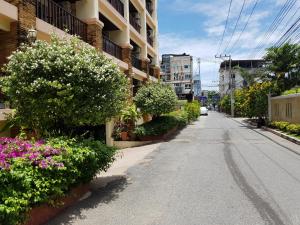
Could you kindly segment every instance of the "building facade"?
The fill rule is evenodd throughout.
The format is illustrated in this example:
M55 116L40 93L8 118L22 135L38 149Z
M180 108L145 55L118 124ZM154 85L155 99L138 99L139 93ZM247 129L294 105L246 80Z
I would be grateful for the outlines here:
M264 60L232 60L231 63L231 70L234 81L234 83L233 81L234 87L232 88L238 89L247 86L247 83L241 75L241 72L239 68L243 68L244 69L250 74L255 74L258 70L262 68L264 63ZM229 69L229 61L227 60L223 62L222 62L220 66L219 73L219 88L220 96L222 97L230 93L232 87L231 83L231 79Z
M108 57L112 59L129 78L132 83L133 94L139 86L146 81L158 81L160 73L157 34L158 36L157 22L157 0L0 0L0 66L7 62L7 57L23 42L28 42L27 37L29 29L35 29L37 32L37 39L49 41L52 33L62 36L69 35L64 32L67 29L69 34L76 35L86 42L93 46Z
M187 95L189 95L193 93L193 57L184 53L185 54L166 54L162 55L161 70L161 80L165 83L170 85L173 86L176 93L180 100L181 99L186 99Z

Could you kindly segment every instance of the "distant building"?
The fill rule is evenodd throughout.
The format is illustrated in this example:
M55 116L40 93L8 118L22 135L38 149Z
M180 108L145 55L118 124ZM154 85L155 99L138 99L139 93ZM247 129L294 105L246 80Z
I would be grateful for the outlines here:
M241 87L247 86L247 82L242 78L240 70L236 68L239 67L245 69L246 69L247 72L251 74L255 74L256 73L258 69L262 68L264 63L264 60L232 60L231 64L232 70L232 74L235 80L234 84L236 89L243 88ZM222 62L220 66L219 73L219 88L220 96L222 97L227 94L230 94L231 86L230 82L229 65L229 61L227 60L223 62Z
M161 70L161 79L164 83L172 85L179 99L186 99L188 95L193 94L193 57L184 53L185 54L166 54L162 55Z

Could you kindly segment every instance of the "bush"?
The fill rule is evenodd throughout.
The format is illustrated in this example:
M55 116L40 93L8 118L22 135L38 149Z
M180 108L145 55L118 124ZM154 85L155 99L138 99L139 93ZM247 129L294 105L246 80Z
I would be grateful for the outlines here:
M193 121L197 120L197 119L200 115L200 104L199 102L195 100L196 101L186 103L184 106L184 109L187 113L188 117L188 121Z
M300 124L291 124L287 126L286 129L287 131L293 134L300 135Z
M189 122L188 113L186 111L182 110L177 110L179 111L174 111L166 115L168 115L176 118L178 122L178 125L182 127L187 125Z
M275 121L271 123L271 126L278 129L283 131L287 131L286 129L289 124L288 122L280 121Z
M300 88L294 88L290 90L288 90L283 92L282 95L287 95L300 93Z
M25 45L11 55L9 59L9 63L5 66L5 71L8 76L2 80L3 91L11 99L12 107L16 109L15 116L20 125L30 128L36 129L45 134L52 131L62 131L64 127L103 124L107 118L111 118L119 114L127 97L128 83L125 75L108 59L94 48L76 38L69 40L65 39L61 40L57 37L53 36L50 44L44 41L37 41L30 46Z
M135 97L135 101L138 108L140 108L142 113L145 114L149 114L155 116L153 117L157 117L163 114L168 113L174 110L176 106L177 101L177 97L175 92L172 87L163 84L157 83L151 83L144 86L139 89L136 96Z
M87 140L80 141L73 139L58 138L45 141L32 142L19 139L1 138L0 143L0 224L11 225L19 224L24 222L26 216L26 212L32 207L41 203L51 203L56 198L64 195L70 188L82 183L86 183L90 181L97 172L107 169L109 165L114 159L115 149L107 147L99 141Z
M157 136L165 134L170 130L176 127L180 126L184 126L184 123L182 118L178 118L175 116L165 115L167 116L163 116L155 118L151 121L143 124L136 127L134 133L135 133L137 137L152 136Z

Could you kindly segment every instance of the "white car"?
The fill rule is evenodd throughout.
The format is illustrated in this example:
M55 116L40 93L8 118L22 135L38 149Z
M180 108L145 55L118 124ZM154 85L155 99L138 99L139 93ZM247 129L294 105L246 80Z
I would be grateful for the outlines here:
M205 107L201 107L200 110L200 114L203 115L208 115L208 109Z

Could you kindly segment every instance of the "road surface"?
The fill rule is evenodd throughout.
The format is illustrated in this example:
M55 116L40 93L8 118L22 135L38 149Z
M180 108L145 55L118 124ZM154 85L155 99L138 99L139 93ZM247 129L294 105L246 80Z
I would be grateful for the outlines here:
M157 150L150 154L144 162L129 169L127 176L114 182L103 188L94 190L90 197L65 211L62 215L51 221L48 225L68 224L77 225L300 225L300 156L290 150L300 151L300 147L266 132L262 134L221 114L213 112L207 117L202 117L196 122L185 129L174 139L161 145Z

